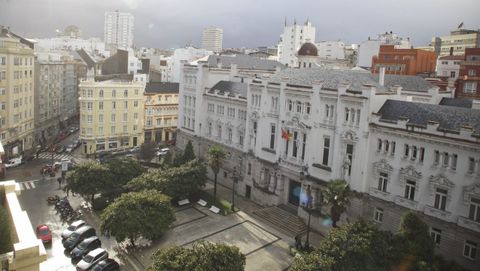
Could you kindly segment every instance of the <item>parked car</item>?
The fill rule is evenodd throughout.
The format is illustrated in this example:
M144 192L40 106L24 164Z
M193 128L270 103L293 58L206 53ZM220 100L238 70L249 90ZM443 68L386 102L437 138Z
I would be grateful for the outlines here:
M44 224L43 224L36 226L36 232L37 238L41 239L43 243L48 243L52 242L52 235L50 230L48 226Z
M95 271L116 271L120 270L120 266L119 265L115 260L109 258L104 260L103 260L94 265L90 270Z
M83 258L76 266L76 270L79 271L88 270L94 265L102 260L107 259L108 257L108 252L101 248L97 248L91 251L85 256Z
M81 144L81 141L79 139L74 139L72 142L73 147L74 145L74 149L78 148Z
M71 154L75 148L76 147L72 144L69 144L66 148L65 152L69 154Z
M43 166L40 173L43 175L44 174L56 174L54 173L58 171L59 166L55 165L56 164L52 165L48 164L44 166Z
M78 220L73 222L68 226L68 228L63 231L61 235L62 239L66 239L75 231L81 227L87 224L86 223L86 222L82 220Z
M85 239L72 250L70 254L72 259L75 260L82 258L83 256L87 254L91 251L97 248L101 248L101 243L100 239L96 236L93 236Z
M63 153L66 149L66 146L64 145L59 144L58 146L57 144L57 147L55 151L57 154Z
M81 242L85 239L96 235L95 229L94 228L90 226L84 225L75 231L66 239L62 240L62 243L65 249L69 251L71 250Z
M163 148L158 151L157 152L157 156L162 156L167 154L170 150L169 148Z
M9 160L8 161L5 165L6 168L11 168L16 167L22 164L23 162L23 158L22 156L18 156L20 157L13 158Z

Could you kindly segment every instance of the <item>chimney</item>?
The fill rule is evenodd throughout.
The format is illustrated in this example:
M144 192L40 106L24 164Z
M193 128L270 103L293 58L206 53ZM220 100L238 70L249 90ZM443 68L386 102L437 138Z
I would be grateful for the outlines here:
M384 86L385 74L385 67L381 67L379 71L379 85L383 87Z

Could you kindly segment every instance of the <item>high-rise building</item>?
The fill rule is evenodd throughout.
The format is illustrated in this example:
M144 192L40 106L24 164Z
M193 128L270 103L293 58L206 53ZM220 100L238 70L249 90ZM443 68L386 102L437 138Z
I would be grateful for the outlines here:
M288 26L286 22L285 23L284 32L280 36L280 40L278 46L278 61L281 63L290 67L294 67L298 66L298 62L296 54L302 44L306 42L315 43L315 36L316 30L314 26L308 20L302 25L298 24L294 21L294 25Z
M219 52L222 50L223 42L223 29L218 27L208 27L203 30L202 43L202 48L211 51L215 52Z
M112 12L105 12L104 33L104 40L106 44L116 45L119 48L127 49L133 47L133 39L134 19L133 14L116 11Z
M466 48L475 48L480 47L480 31L476 30L458 29L457 30L451 31L449 36L437 37L432 38L431 46L437 54L441 56L454 55L463 55Z
M0 139L3 143L6 156L14 156L20 154L34 146L33 134L34 130L34 70L34 59L33 44L28 44L28 41L10 32L9 29L0 26Z

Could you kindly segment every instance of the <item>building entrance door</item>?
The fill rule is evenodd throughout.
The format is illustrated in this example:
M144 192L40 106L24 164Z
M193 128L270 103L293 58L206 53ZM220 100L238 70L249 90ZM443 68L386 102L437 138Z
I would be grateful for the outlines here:
M301 185L300 183L290 179L289 182L289 191L288 202L293 205L298 206L299 206L301 189Z
M245 196L248 200L249 199L251 198L251 187L250 185L246 185L246 189Z

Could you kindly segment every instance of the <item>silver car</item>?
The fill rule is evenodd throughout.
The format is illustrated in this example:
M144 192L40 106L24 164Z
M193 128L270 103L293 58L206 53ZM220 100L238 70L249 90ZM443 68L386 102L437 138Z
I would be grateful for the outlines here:
M77 271L81 271L88 270L94 265L98 262L100 261L108 258L108 252L101 248L96 248L88 253L81 261L77 263L76 268Z
M67 229L64 230L61 235L62 239L66 239L75 231L79 228L87 224L86 223L86 222L82 220L77 220L70 224Z

